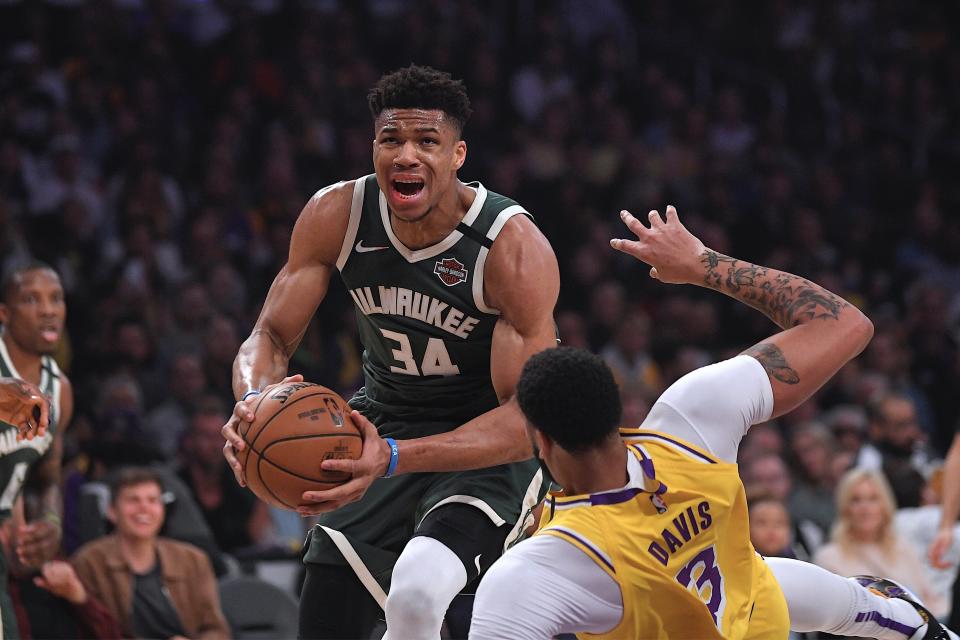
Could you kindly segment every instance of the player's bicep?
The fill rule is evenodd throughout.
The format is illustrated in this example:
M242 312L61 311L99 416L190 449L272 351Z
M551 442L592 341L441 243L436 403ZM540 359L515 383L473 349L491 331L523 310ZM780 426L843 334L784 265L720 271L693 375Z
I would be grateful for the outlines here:
M343 244L350 213L353 183L343 183L321 190L306 205L298 218L291 235L288 261L273 280L254 331L266 332L288 355L294 351L317 308L325 296Z
M559 295L559 270L556 258L548 242L531 221L523 216L517 216L508 222L493 248L486 264L484 296L501 314L494 328L491 351L491 375L498 397L503 401L512 396L523 365L530 356L543 350L556 346L556 330L552 314Z
M773 407L773 396L770 382L763 367L754 358L738 356L731 359L700 368L682 377L665 391L655 404L643 425L644 428L663 431L700 445L722 459L732 462L736 460L737 447L750 426L770 419Z

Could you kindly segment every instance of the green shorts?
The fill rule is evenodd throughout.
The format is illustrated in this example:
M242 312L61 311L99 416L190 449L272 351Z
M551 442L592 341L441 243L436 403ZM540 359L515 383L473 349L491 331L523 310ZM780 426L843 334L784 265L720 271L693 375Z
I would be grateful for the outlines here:
M537 461L531 460L483 469L458 472L415 473L375 480L361 500L324 515L308 536L303 555L304 563L350 565L343 553L324 528L340 532L375 579L386 589L394 563L427 514L448 504L465 504L480 509L497 527L508 525L504 548L516 542L533 519L532 510L542 499L547 489ZM377 426L381 436L402 439L447 432L460 426L462 421L411 422L386 419L373 411L361 409Z

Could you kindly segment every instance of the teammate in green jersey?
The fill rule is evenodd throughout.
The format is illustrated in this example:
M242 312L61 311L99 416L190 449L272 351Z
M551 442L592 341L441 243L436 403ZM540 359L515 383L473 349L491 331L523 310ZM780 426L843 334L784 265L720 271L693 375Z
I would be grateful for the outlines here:
M323 514L304 551L307 573L300 606L300 637L365 638L384 613L389 639L439 638L443 617L452 599L520 535L546 484L531 451L513 392L522 367L529 356L556 344L553 312L559 289L558 266L551 247L522 206L477 184L457 179L468 149L461 135L471 109L462 83L431 68L412 66L382 77L368 95L375 126L373 153L375 174L323 188L306 204L293 230L288 262L273 283L252 334L241 347L234 365L235 411L224 429L226 457L243 483L235 452L244 446L235 426L254 417L250 406L258 394L287 375L288 362L327 289L330 277L338 270L353 300L364 350L365 387L351 401L365 437L362 455L357 461L324 461L322 467L350 472L354 479L335 489L304 493L301 514Z
M0 286L0 376L24 381L39 391L49 402L49 410L42 409L38 420L34 420L32 408L28 423L19 414L7 415L14 420L0 422L0 528L3 532L3 552L0 556L0 615L3 637L18 638L14 612L5 588L8 569L23 570L38 568L56 555L60 548L62 507L60 488L60 470L62 455L62 434L72 415L73 397L71 385L51 356L63 332L66 311L63 288L55 271L45 263L33 262L10 270ZM25 481L35 488L40 495L38 513L32 513L30 523L26 520L22 492ZM27 404L36 406L36 400L28 399Z

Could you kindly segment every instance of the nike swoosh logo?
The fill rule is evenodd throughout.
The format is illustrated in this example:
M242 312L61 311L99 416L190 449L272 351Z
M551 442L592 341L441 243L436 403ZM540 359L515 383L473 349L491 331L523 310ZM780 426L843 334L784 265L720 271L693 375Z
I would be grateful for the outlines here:
M355 251L359 253L369 252L383 250L389 248L385 246L363 246L362 241L358 241L355 247Z
M482 554L477 554L477 555L474 560L475 564L477 568L478 574L481 573L481 569L479 560Z

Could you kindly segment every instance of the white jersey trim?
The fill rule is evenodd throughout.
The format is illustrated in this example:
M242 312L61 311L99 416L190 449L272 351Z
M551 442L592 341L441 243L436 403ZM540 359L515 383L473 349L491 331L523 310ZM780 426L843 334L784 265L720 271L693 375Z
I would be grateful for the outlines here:
M527 525L528 515L530 513L530 525L533 521L532 508L537 504L541 488L543 484L543 473L541 468L537 470L528 486L521 504L521 509L517 521L511 531L506 538L504 544L504 550L510 547L522 534Z
M455 229L445 238L436 244L416 250L411 250L398 239L391 225L389 211L384 193L379 191L379 206L382 224L391 243L398 253L411 263L435 257L454 246L463 236L462 232ZM476 197L461 222L470 227L479 214L486 200L487 191L482 184L478 183L476 187L464 185L476 191Z
M341 532L322 525L319 525L328 535L355 573L360 581L381 608L385 609L386 593L370 572L349 541Z
M438 502L425 513L418 524L422 523L427 516L434 510L444 505L454 503L470 505L477 508L490 518L494 525L498 527L506 523L486 501L476 497L467 495L457 494L448 497Z
M475 263L474 278L472 284L472 292L475 306L482 312L499 316L500 311L486 304L483 294L485 262L489 251L486 247L481 246ZM506 208L499 213L485 236L492 241L496 239L504 226L509 219L518 214L524 214L529 215L521 205L513 205Z
M338 258L336 264L339 271L342 271L348 260L353 250L353 244L357 234L361 217L365 185L367 176L356 179L352 200L349 221ZM342 182L320 190L315 197L319 196Z

